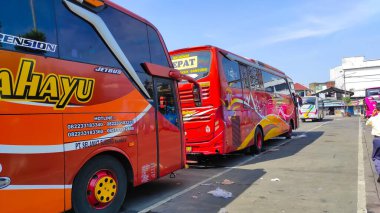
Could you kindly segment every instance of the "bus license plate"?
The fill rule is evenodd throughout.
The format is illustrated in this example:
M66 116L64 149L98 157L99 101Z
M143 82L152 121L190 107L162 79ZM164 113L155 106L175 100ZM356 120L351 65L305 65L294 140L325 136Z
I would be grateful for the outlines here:
M191 152L192 151L192 147L186 147L186 152Z

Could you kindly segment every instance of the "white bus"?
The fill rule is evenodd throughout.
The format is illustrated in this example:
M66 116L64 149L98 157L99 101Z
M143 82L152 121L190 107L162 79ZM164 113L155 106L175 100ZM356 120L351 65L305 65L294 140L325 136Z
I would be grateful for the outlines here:
M300 118L302 122L308 121L312 121L316 120L319 121L323 120L324 116L324 104L322 99L318 97L314 96L306 96L302 98L302 105L300 109L299 110Z

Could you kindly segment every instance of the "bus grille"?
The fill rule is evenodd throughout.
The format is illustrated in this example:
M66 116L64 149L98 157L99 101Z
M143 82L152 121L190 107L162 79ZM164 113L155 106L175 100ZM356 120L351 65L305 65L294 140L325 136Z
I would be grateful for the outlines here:
M194 97L192 92L192 88L188 89L183 89L178 93L180 94L180 98L181 104L190 105L188 104L195 105L194 101ZM202 100L208 99L210 95L210 87L208 86L206 87L202 87Z

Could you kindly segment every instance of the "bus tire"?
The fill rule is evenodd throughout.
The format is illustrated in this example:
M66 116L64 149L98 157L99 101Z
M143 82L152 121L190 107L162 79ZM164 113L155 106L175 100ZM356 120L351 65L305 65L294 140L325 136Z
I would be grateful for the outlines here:
M304 124L305 120L305 119L301 119L301 120Z
M81 213L111 213L118 212L122 206L127 192L127 177L125 169L117 159L108 155L99 155L87 162L82 168L74 179L72 193L72 204L74 212Z
M285 139L291 139L293 130L293 121L290 121L289 126L289 130L283 135L287 138Z
M251 153L255 154L259 154L262 150L263 141L264 137L263 133L260 127L257 127L255 131L254 139L254 143L252 147L251 145Z

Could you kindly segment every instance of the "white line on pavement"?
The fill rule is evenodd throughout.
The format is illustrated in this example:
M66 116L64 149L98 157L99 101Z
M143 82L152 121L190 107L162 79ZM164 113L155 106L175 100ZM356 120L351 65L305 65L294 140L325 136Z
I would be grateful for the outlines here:
M365 185L364 168L363 151L362 132L362 125L359 116L359 125L358 144L358 183L357 192L358 190L357 196L358 194L357 201L357 213L365 213L367 212L366 205L366 198Z
M291 138L275 146L274 146L267 150L259 154L249 158L238 164L233 167L229 167L229 168L209 178L195 184L177 193L170 196L165 199L158 202L138 212L141 213L146 213L152 210L153 209L158 207L164 204L177 197L182 195L203 184L212 180L213 179L218 177L232 170L249 162L263 154L264 154L278 148L279 147L293 140L293 138ZM307 133L314 130L319 128L329 123L329 121L321 124L311 129L306 131L305 133ZM294 139L298 139L296 136Z

